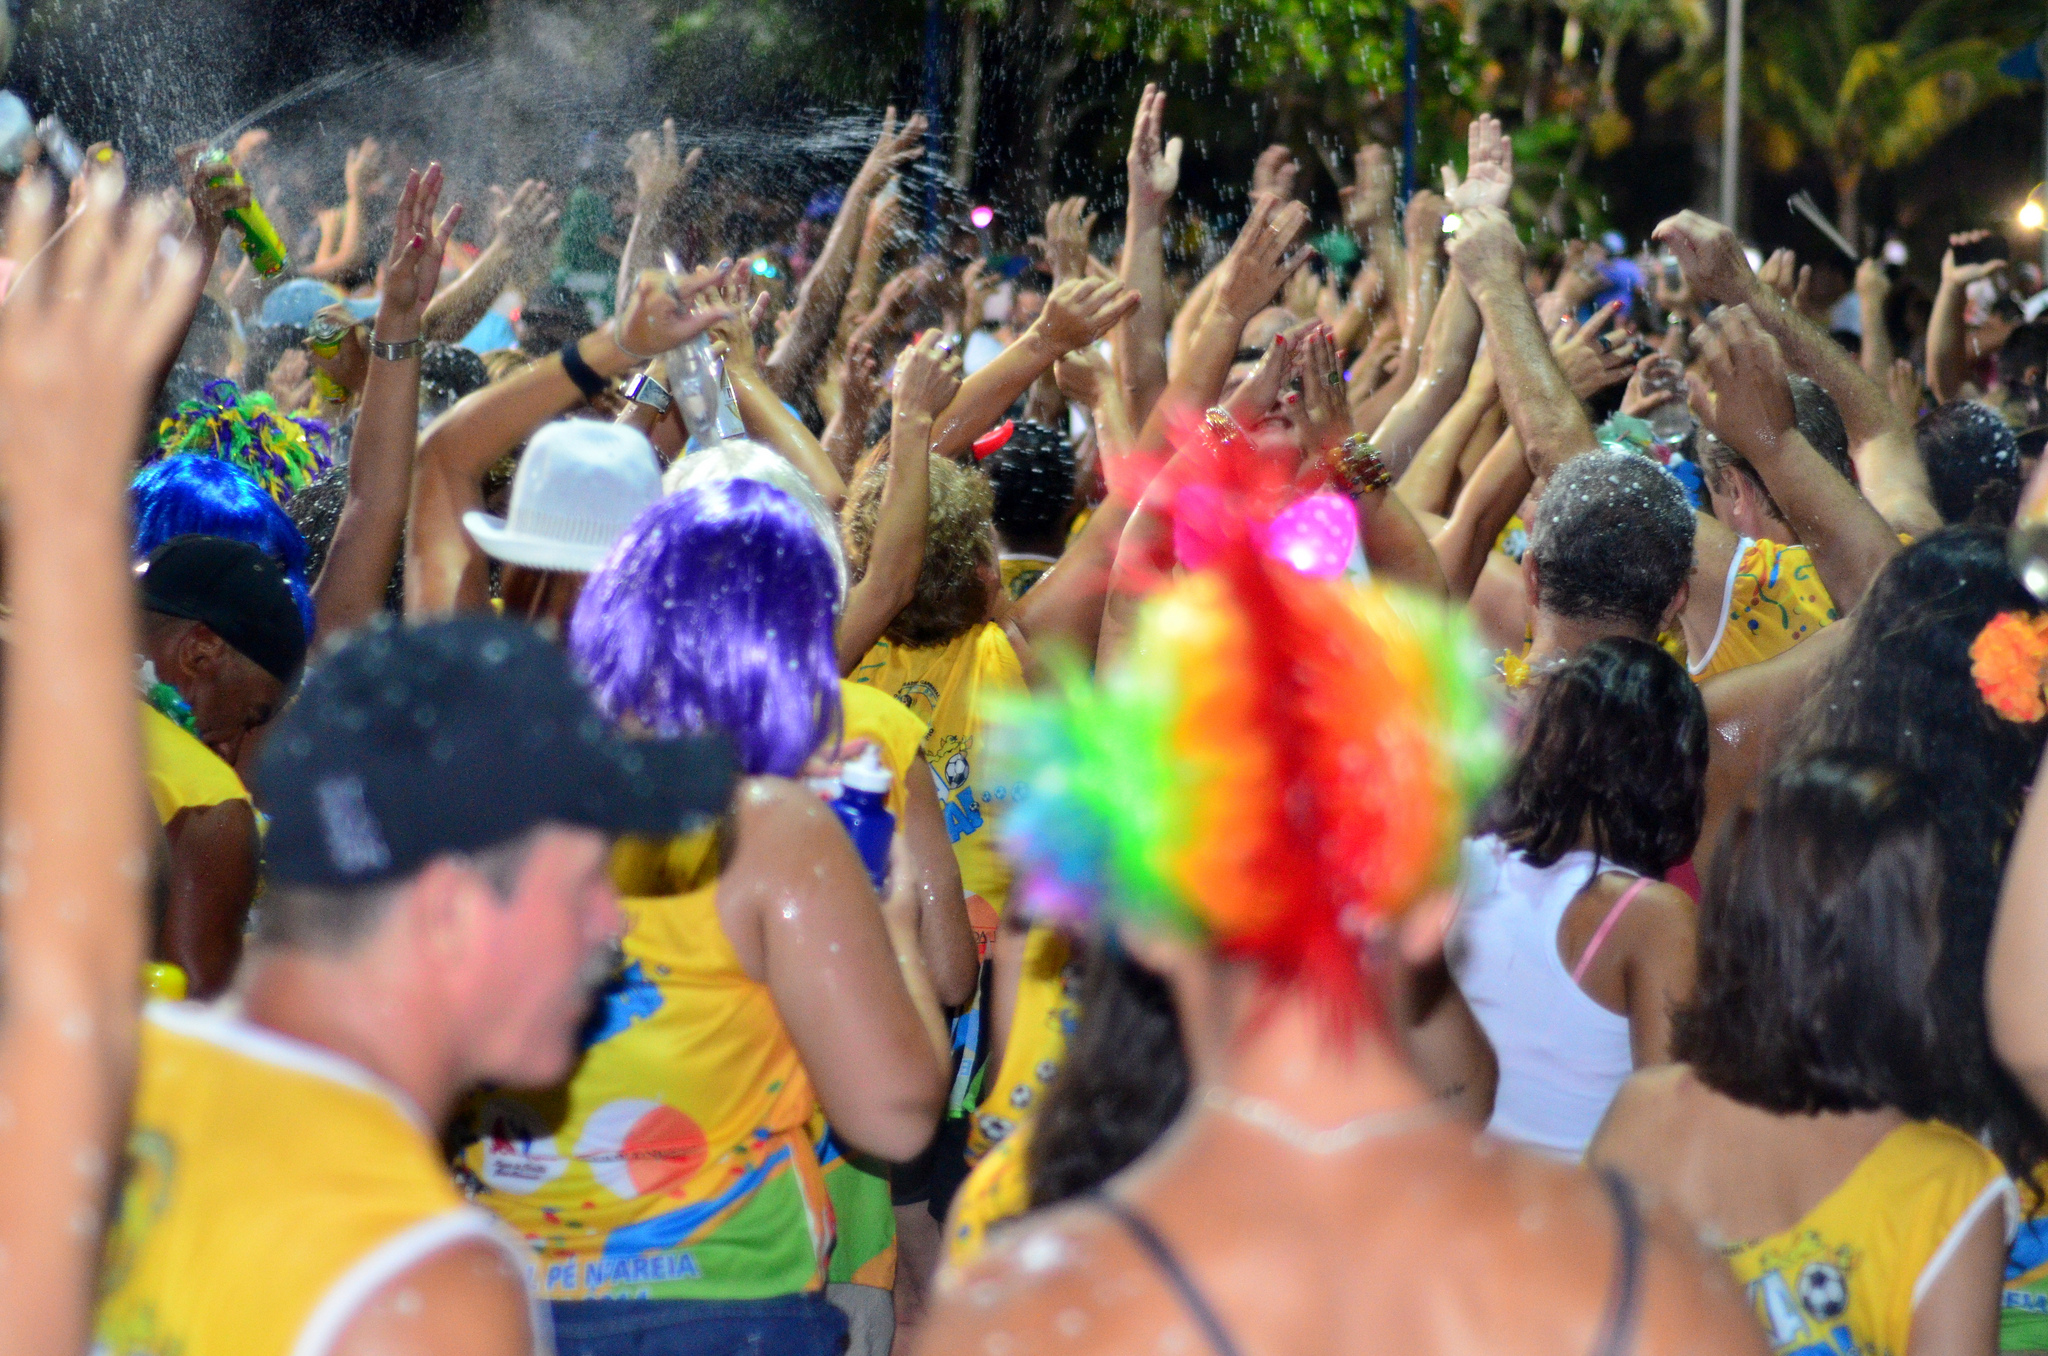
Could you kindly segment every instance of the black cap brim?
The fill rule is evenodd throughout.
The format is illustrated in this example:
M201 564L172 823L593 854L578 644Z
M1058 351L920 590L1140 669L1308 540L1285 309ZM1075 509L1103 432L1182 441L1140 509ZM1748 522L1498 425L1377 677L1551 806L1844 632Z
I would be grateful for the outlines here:
M591 764L568 780L557 815L564 822L615 834L663 836L686 831L724 813L741 772L731 740L721 734L665 739L629 739L610 733L591 750Z

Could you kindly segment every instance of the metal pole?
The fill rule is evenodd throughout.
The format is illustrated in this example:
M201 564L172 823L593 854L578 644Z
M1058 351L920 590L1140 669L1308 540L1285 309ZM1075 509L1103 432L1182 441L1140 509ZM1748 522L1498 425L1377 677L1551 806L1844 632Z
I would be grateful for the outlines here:
M2044 91L2043 131L2044 178L2043 195L2043 207L2048 210L2048 30L2044 30L2036 45L2037 62L2041 65ZM2044 224L2040 237L2044 287L2048 287L2048 224Z
M928 0L923 45L923 109L928 123L922 165L925 171L924 217L922 233L927 250L936 247L939 231L939 171L942 138L944 66L944 24L942 0Z
M1417 184L1417 153L1419 110L1419 21L1415 6L1411 3L1404 6L1404 71L1405 77L1403 139L1402 200L1404 204L1413 197Z
M1744 12L1744 0L1726 0L1723 120L1721 166L1720 214L1722 222L1731 229L1739 229L1737 220L1740 167L1741 98Z

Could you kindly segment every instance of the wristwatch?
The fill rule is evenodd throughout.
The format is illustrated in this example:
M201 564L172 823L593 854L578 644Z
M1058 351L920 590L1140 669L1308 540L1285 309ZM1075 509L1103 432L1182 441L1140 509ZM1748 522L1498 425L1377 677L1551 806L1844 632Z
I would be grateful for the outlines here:
M644 373L640 373L631 378L622 390L626 398L654 410L657 414L666 413L672 405L672 394L656 380Z
M373 335L368 346L373 358L395 362L418 358L423 354L427 341L422 337L396 343L378 340Z

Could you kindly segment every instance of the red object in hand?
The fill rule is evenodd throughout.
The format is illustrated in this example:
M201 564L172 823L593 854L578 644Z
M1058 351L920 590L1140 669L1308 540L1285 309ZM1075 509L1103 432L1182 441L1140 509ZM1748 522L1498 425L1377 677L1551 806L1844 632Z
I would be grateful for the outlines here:
M972 451L976 462L983 461L1007 445L1015 431L1014 420L1005 419L1003 423L973 442Z

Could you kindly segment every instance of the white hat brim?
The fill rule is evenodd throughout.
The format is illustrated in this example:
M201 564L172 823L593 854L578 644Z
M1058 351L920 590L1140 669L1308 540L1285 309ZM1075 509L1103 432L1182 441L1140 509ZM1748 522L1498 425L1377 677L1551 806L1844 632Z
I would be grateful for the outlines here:
M463 514L462 524L481 551L505 563L535 569L590 574L601 568L611 548L568 542L511 530L503 518L473 510Z

